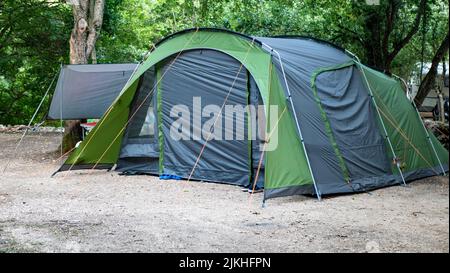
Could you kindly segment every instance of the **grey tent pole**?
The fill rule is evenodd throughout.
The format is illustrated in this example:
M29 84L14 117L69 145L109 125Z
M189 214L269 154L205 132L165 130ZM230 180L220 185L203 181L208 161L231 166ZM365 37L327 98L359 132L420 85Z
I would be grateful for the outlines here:
M419 119L422 126L425 132L426 136L427 139L430 144L435 155L441 168L443 176L444 175L446 174L445 170L438 155L434 145L432 141L428 131L425 126L423 122L414 99L414 98L411 97L411 102ZM397 78L402 81L402 82L405 86L407 93L409 89L409 88L404 79L394 74L392 75Z
M43 103L49 92L52 85L55 80L57 75L59 74L59 69L57 73L56 72L52 80L45 93L40 102L28 124L18 143L16 145L13 154L15 155L20 145L28 131L28 129L31 125L36 116L40 109ZM9 165L11 161L9 159L3 170L3 174L5 172Z
M305 155L305 156L307 163L311 176L318 200L321 201L321 194L317 186L317 185L314 174L313 173L308 154L304 141L303 135L300 128L299 123L295 109L292 99L291 93L289 87L284 69L284 68L280 54L274 49L268 45L264 43L261 43L265 46L272 52L273 52L277 55L280 62L281 69L285 84L286 84L286 89L288 93L288 97L287 98L290 102L291 107L293 112L293 114L297 129Z
M61 137L60 154L61 160L62 162L63 150L64 138L64 134L63 117L63 90L65 89L61 88L60 105L60 123ZM63 68L63 64L61 62L60 67L61 72ZM63 84L64 80L62 83Z
M364 69L362 69L360 61L358 57L354 54L347 50L346 51L347 53L351 55L356 59L357 63L358 66L362 73L369 91L370 96L372 101L374 105L384 132L386 138L394 158L396 165L397 168L401 176L402 180L404 186L406 186L406 182L402 171L399 165L398 159L395 152L391 141L386 128L377 104L375 99L374 98L373 92L366 75L364 71Z

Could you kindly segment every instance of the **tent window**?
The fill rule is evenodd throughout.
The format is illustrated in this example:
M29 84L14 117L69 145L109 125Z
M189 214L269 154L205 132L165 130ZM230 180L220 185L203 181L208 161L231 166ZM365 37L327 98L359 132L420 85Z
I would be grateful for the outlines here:
M153 90L154 76L154 71L151 69L145 73L139 89L136 95L130 115L134 114L133 118L128 127L128 138L130 143L152 143L154 139L156 130L156 121L153 96L155 90ZM136 107L140 106L139 109Z
M158 155L158 150L157 125L155 109L156 105L154 85L154 69L150 68L142 77L141 82L134 99L129 115L131 120L127 127L127 130L122 145L121 154L121 158L126 157L154 157Z
M132 142L132 139L146 139L146 142L151 142L155 136L156 118L154 114L154 110L153 105L149 107L145 107L148 111L143 111L139 110L135 116L140 119L140 122L131 122L128 133L128 137ZM145 116L143 115L145 112Z
M141 78L139 86L131 106L129 116L133 116L128 126L123 140L117 168L116 170L127 173L143 173L158 174L159 162L158 130L156 116L156 89L154 88L155 80L155 69L152 67L146 71Z

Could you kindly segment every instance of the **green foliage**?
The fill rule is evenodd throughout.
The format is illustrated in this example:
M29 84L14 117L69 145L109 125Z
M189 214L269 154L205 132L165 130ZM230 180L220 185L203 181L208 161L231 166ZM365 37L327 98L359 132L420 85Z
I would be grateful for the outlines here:
M166 35L186 28L199 27L211 27L224 28L256 36L295 35L304 35L331 41L357 54L363 62L375 65L373 58L383 58L383 56L370 56L373 49L369 46L374 43L368 24L368 17L376 17L380 40L387 27L386 11L390 2L394 3L397 11L392 31L389 36L388 51L392 51L395 44L402 39L413 25L418 9L418 0L381 0L379 5L367 5L366 0L305 0L301 1L287 0L270 1L258 0L158 0L154 1L136 0L109 0L118 4L113 8L116 12L115 31L101 37L102 56L109 56L112 60L137 61L153 44ZM437 46L448 29L448 2L444 0L428 0L425 39L425 60L430 60ZM391 65L391 71L404 77L409 77L417 62L421 60L421 31L419 31L394 59Z
M421 24L419 32L415 35L410 43L402 50L393 63L393 68L400 76L407 78L413 73L419 74L420 68L417 64L422 61L427 62L431 62L432 59L439 46L449 29L448 21L449 17L449 3L445 0L432 0L428 8L425 23L426 24ZM448 60L448 53L447 55L447 62ZM422 48L423 50L423 57L422 54Z
M10 124L25 123L31 116L46 90L52 78L59 68L59 64L68 58L68 30L67 26L71 24L71 13L69 8L63 5L34 0L19 1L15 0L1 0L0 5L0 123ZM43 112L39 118L42 118Z
M377 25L381 36L386 29L386 8L390 1L397 5L398 11L395 23L390 37L389 50L412 26L417 10L417 0L380 0L380 5L376 6L367 5L365 0L280 0L276 1L262 0L106 0L103 26L96 46L98 63L138 62L147 51L159 40L169 34L186 28L199 27L209 27L224 28L256 36L295 35L306 35L331 41L344 47L357 54L365 62L371 62L371 52L367 44L371 44L371 33L367 23L370 16L375 16L379 21ZM23 0L0 0L0 123L24 123L29 119L61 62L68 63L69 49L69 35L73 26L71 8L65 1ZM422 61L422 47L424 61L430 60L448 29L448 2L444 0L428 0L425 25L421 23L420 29L406 46L402 48L391 64L391 71L403 77L409 77L417 62Z

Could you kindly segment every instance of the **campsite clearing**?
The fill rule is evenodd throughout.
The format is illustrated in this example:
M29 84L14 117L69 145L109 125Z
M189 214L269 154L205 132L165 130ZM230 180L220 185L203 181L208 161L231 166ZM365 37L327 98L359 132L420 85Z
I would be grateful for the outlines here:
M60 155L56 152L60 139L60 134L31 134L25 137L17 155L13 155L14 146L21 134L0 132L0 168L2 172L7 159L13 160L0 180L0 252L218 252L326 252L449 252L449 198L448 177L433 177L412 182L408 187L394 186L366 193L327 197L320 203L313 197L297 196L267 200L267 208L261 208L262 194L255 194L252 199L237 186L169 180L159 180L153 176L121 176L114 172L98 171L78 171L59 173L53 178L49 177L62 163L54 160Z

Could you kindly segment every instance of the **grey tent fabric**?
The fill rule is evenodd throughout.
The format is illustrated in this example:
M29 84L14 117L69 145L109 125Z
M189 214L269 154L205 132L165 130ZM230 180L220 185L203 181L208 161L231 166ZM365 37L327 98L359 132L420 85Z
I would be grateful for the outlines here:
M259 40L273 48L280 54L296 113L303 135L307 152L311 163L313 172L316 179L321 182L318 186L320 192L324 193L331 189L327 185L333 184L341 187L340 191L348 191L349 187L345 180L339 165L339 161L335 153L327 135L324 123L311 86L311 79L314 72L318 69L348 62L352 59L342 51L326 44L317 43L317 41L307 39L273 38L258 37ZM273 60L279 77L283 79L281 65L277 55L274 55ZM305 192L304 186L298 189L300 193ZM285 90L287 89L284 82L283 83Z
M258 171L258 167L262 153L261 151L264 144L262 140L265 136L265 126L264 105L256 83L251 75L249 75L249 104L254 107L254 111L250 113L252 115L251 120L251 127L252 141L251 145L252 151L252 172L251 183L254 183L254 180ZM264 159L263 157L256 184L257 188L264 188L264 172L265 168Z
M375 183L373 177L379 177L377 183L393 183L383 141L379 133L367 93L357 70L350 68L325 72L317 77L318 96L322 103L323 110L332 118L332 130L338 140L338 146L349 170L352 184L347 183L332 143L311 85L311 79L317 70L347 62L352 59L343 52L332 46L307 39L287 39L257 38L264 43L274 48L280 53L297 115L316 179L321 181L319 188L321 193L351 192L363 188L369 188ZM173 141L170 136L170 127L175 119L169 114L174 105L182 104L188 106L192 115L194 97L201 97L203 106L207 104L221 105L240 66L239 62L220 52L205 49L185 52L172 64L169 58L161 69L162 75L167 71L161 84L163 132L163 159L158 159L158 144L153 137L150 144L134 143L128 136L134 125L134 121L128 126L118 166L118 171L143 173L157 173L158 160L162 160L162 173L178 175L187 178L204 143L204 139L195 141L189 140ZM260 134L252 135L249 154L248 141L221 141L211 140L196 168L192 179L224 182L246 186L253 182L261 154L259 148L261 143ZM262 101L257 87L253 79L244 68L239 75L227 104L252 105L262 105ZM360 143L360 149L353 149L360 138L351 138L351 134L360 134L362 129L367 135L366 140L371 146ZM149 81L154 82L154 77L150 80L148 71L141 82L138 97L144 95ZM264 179L264 161L257 180L258 187L263 187ZM300 193L312 193L311 187L300 187L289 190L289 194L296 190ZM273 60L280 78L284 78L277 55ZM198 130L190 116L191 132ZM147 112L141 110L139 121L144 119ZM341 114L351 113L351 118L347 120ZM202 118L201 126L209 119ZM361 168L370 168L369 172L364 172ZM369 108L369 113L358 111ZM251 133L256 134L253 124ZM364 160L364 167L360 164L360 160ZM286 91L288 87L282 82ZM154 105L157 98L153 98ZM176 96L167 95L176 93Z
M295 109L295 114L299 121L299 125L302 131L305 145L311 164L313 174L318 182L317 186L321 194L331 194L363 191L385 186L397 184L399 179L397 175L393 175L387 157L386 144L380 135L380 125L375 115L373 106L370 102L367 88L362 81L362 76L360 71L354 67L343 69L332 69L332 67L348 63L352 60L343 50L328 44L309 39L271 38L257 38L263 43L276 50L280 55ZM285 189L265 190L265 198L270 198L296 194L315 193L312 187L299 186ZM331 129L339 151L344 159L351 181L347 181L329 134L326 129L326 125L317 99L323 108L328 119L331 119ZM331 70L317 75L318 99L314 94L311 82L315 73L327 68ZM274 54L273 60L279 77L283 79L281 64L278 55ZM372 146L358 135L362 133L371 141ZM351 145L360 146L360 149L349 149ZM288 97L286 83L282 82L283 86Z
M76 65L66 65L62 67L54 94L52 100L47 118L50 119L61 119L65 120L76 119L100 118L118 95L130 77L137 65L132 63L128 64L98 64Z
M158 128L156 119L157 115L156 106L156 76L154 66L146 71L140 81L138 90L132 103L132 107L129 115L130 121L127 127L123 139L119 159L116 170L125 173L137 173L158 174L159 168L159 155Z
M245 107L248 103L247 80L247 70L241 67L240 63L228 55L212 50L194 50L182 53L175 62L170 59L163 69L164 77L161 83L163 143L164 150L163 167L163 173L180 176L184 178L188 177L207 138L209 129L218 115L228 93L227 107L232 106ZM228 116L225 108L218 120L217 126L221 123L222 130L217 129L213 131L215 136L223 135L219 141L213 137L209 140L191 179L223 182L245 186L249 184L249 143L246 136L247 128L247 113ZM176 120L190 124L190 129L182 131L186 139L173 139L171 128ZM226 131L226 124L232 122L233 126L243 125L243 134L241 140L234 130ZM186 106L190 113L189 117L175 111L176 117L171 113L177 105ZM203 113L195 113L194 103L195 99L201 99L199 110L203 109ZM226 136L231 132L233 140L225 140ZM200 116L201 122L195 122L194 116ZM211 106L211 113L206 109Z
M240 105L252 104L254 111L250 112L252 125L251 132L251 139L248 139L247 130L247 115L243 118L244 139L237 141L222 141L210 140L207 147L213 150L202 155L202 160L211 158L210 153L215 156L216 165L223 164L222 168L229 168L231 173L236 171L236 165L239 165L241 172L234 175L224 175L224 170L214 171L218 182L225 182L238 184L242 186L250 186L254 180L261 154L261 137L265 129L264 117L260 117L264 106L257 86L254 80L245 68L240 68L240 64L231 57L213 50L197 50L183 53L172 65L172 59L166 60L166 68L171 64L170 73L166 74L162 83L163 103L169 110L176 102L191 103L193 96L207 98L216 92L213 104L220 106L233 83L234 77L238 76L232 91L232 96L227 100L227 105L236 105L236 98ZM130 114L134 113L145 97L151 92L151 96L136 113L128 125L122 141L122 146L116 170L125 174L159 174L159 152L157 114L157 93L155 89L155 66L145 72L139 84L138 90L132 103L133 107ZM176 174L184 177L188 175L194 164L193 159L188 163L181 159L185 153L197 156L201 147L204 143L204 139L199 142L185 141L181 143L174 142L164 147L171 147L164 151L164 173ZM232 162L224 165L219 153L227 152L229 147L234 148L235 154L229 158L240 158L240 164ZM210 174L204 174L206 167L198 166L198 170L194 174L194 179L206 179ZM259 173L257 183L257 188L263 188L264 182L264 161ZM141 130L149 125L151 119L152 135L140 135ZM251 141L252 170L248 167L249 158L248 141ZM215 82L215 88L210 89L211 82L206 79L222 78L221 82ZM168 127L174 122L173 117L164 112ZM237 116L233 117L233 123L236 129ZM222 125L225 126L225 113L223 113ZM223 148L221 143L227 143L232 145ZM184 89L194 91L188 94ZM203 101L201 105L205 106L208 102ZM169 138L164 142L172 142ZM249 172L253 173L249 180ZM172 152L171 148L179 153ZM240 75L236 73L241 69ZM174 92L178 95L173 97ZM222 131L223 137L226 132ZM198 78L204 80L199 82ZM187 81L190 77L192 81Z
M367 91L364 87L363 79L357 68L353 66L324 72L317 76L316 83L319 98L322 106L329 121L333 136L345 162L346 167L349 173L350 182L353 181L359 184L358 180L373 177L379 177L387 174L391 174L391 170L384 140L379 130L375 110Z

